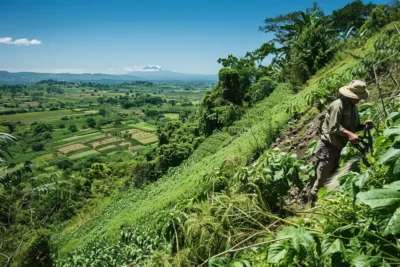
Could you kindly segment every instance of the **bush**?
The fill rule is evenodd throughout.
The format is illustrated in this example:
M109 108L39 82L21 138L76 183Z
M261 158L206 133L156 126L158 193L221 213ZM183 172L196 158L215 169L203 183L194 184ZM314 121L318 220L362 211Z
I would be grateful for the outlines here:
M70 125L68 128L68 130L72 133L78 131L78 130L76 126L77 125Z
M251 85L249 94L250 94L251 103L254 104L262 100L266 97L267 97L273 92L276 87L276 83L271 79L268 77L262 77L258 82L254 83Z
M39 142L37 143L33 143L32 146L32 150L36 152L44 150L44 144Z

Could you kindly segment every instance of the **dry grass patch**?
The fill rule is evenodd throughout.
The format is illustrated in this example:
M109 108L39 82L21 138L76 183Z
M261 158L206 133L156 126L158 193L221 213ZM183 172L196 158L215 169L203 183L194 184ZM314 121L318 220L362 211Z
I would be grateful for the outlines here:
M114 137L110 138L103 140L92 143L91 144L93 147L94 148L99 145L101 145L113 142L120 140L121 140L121 139L117 137Z
M60 153L65 154L71 151L77 150L83 148L87 147L86 146L81 144L71 144L73 145L69 145L59 148L58 150Z
M147 138L155 136L153 133L150 133L142 131L138 131L138 132L132 134L132 138L139 140L143 139L147 139Z

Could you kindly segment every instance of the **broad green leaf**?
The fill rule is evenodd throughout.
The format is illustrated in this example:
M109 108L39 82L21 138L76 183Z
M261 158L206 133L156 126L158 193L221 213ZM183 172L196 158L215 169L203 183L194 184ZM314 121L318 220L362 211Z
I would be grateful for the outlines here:
M359 174L357 173L351 172L344 175L339 178L339 182L341 183L341 188L345 194L349 195L347 196L355 197L359 190L358 189L355 185L359 178Z
M381 164L385 164L389 163L394 162L400 157L400 149L391 147L386 153L385 153L381 156L379 161Z
M400 126L393 126L388 128L384 131L383 135L386 136L396 136L400 135Z
M374 149L378 151L382 151L385 150L391 146L392 146L392 142L391 139L387 136L378 136L374 141Z
M355 185L359 187L360 189L363 188L364 184L369 180L370 176L370 172L368 171L364 172L363 174L359 175L357 181L356 180Z
M379 256L370 256L362 254L363 255L358 255L354 257L351 259L352 265L352 266L359 267L383 267L387 266L387 265L383 263L381 257Z
M384 185L383 188L388 189L397 190L395 191L400 191L400 181L395 181L397 182L392 182L394 183Z
M374 189L369 191L360 193L357 195L357 199L362 203L369 206L374 214L375 214L379 224L379 228L381 232L384 236L391 234L396 234L400 233L400 192L392 189Z
M227 260L226 258L222 257L217 257L219 258L214 258L209 260L209 267L220 267L227 266L228 261Z
M334 240L336 241L331 242L331 240L327 239L328 240L324 240L324 242L322 246L324 255L328 256L337 253L343 253L345 252L345 248L342 241L339 239Z
M397 136L393 142L392 144L394 145L395 144L399 144L400 142L400 136Z
M324 188L319 189L318 193L317 194L318 198L322 198L324 196L328 193L328 190L327 189L323 187Z
M396 210L393 214L387 221L386 217L382 222L384 227L383 229L382 227L383 232L381 233L385 236L390 235L395 235L399 233L400 233L400 207L396 209ZM386 225L385 227L384 225L385 223Z
M359 267L367 267L371 266L369 262L369 257L365 255L358 255L352 259L352 266Z
M387 120L395 120L400 117L400 113L398 112L392 112L392 113L388 115Z
M394 190L388 189L373 189L371 190L366 192L362 192L357 195L357 199L363 203L371 207L371 209L376 210L383 208L391 207L395 208L400 207L400 192Z
M396 162L394 166L394 174L400 174L400 157L399 157Z
M234 261L236 262L232 262L229 266L234 267L244 267L246 266L242 263L238 261Z
M279 244L276 244L272 245L268 251L268 261L269 263L278 264L284 260L288 251L288 249L281 249L284 247ZM278 245L279 245L280 248L278 248Z

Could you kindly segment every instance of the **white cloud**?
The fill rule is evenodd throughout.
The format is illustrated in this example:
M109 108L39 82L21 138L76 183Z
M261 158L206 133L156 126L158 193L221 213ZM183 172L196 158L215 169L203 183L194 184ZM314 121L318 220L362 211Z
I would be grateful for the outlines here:
M39 40L35 39L29 40L26 38L18 39L14 40L10 37L3 37L5 38L0 38L0 43L4 44L19 45L29 46L30 45L37 45L43 43Z

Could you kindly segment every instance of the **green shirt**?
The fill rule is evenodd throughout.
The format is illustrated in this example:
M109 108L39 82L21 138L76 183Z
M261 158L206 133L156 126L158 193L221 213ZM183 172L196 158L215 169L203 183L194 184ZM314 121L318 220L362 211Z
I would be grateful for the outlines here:
M321 140L326 141L330 143L340 150L344 148L348 142L348 138L344 131L347 130L354 133L357 131L362 129L362 125L360 125L360 120L358 112L357 107L350 102L347 98L343 97L331 103L329 107L322 126L322 131Z

